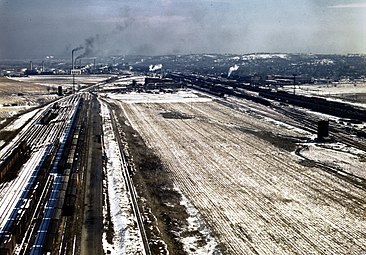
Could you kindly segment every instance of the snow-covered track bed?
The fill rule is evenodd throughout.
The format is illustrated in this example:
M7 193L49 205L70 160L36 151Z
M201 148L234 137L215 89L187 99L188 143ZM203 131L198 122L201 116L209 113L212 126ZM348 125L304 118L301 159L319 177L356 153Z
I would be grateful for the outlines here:
M206 103L136 104L120 104L131 125L140 133L150 147L154 148L173 178L176 186L183 192L203 216L224 248L223 253L228 254L359 254L366 251L366 219L365 215L366 203L365 197L366 191L319 168L305 166L292 154L256 135L260 132L268 132L276 136L298 136L295 132L252 117L245 113L234 110L215 102ZM177 113L174 118L164 116L164 112ZM188 118L179 118L179 116L191 116Z

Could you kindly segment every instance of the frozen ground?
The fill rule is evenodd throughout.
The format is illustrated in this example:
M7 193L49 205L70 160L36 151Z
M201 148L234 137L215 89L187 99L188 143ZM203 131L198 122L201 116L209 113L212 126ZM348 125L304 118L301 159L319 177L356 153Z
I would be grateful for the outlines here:
M358 82L356 83L343 83L321 84L311 84L296 86L296 94L308 95L325 97L327 98L331 98L348 102L362 107L366 107L366 83L362 82ZM288 91L293 92L293 86L285 86L284 89Z
M64 83L65 83L65 81L72 82L73 77L70 75L33 75L35 76L21 77L12 77L10 78L17 81L30 82L38 84L49 84L60 85ZM104 80L108 79L111 75L76 75L75 79L84 83L97 83Z
M304 135L279 125L255 118L244 112L239 112L215 102L194 102L188 103L171 100L156 103L153 99L139 100L135 104L122 98L114 97L120 104L130 123L161 158L165 167L170 171L175 184L198 211L211 228L219 243L224 246L223 254L361 254L366 251L366 219L365 215L366 203L365 199L366 191L320 169L306 166L294 155L267 141L266 135L258 135L263 132L269 136L282 137ZM321 160L333 158L342 167L346 166L340 162L344 159L352 165L353 157L347 154L340 160L332 151L329 155L325 149L307 156ZM176 113L174 118L164 116L164 112ZM182 118L178 116L190 116L190 118Z
M119 176L123 167L120 159L121 155L117 143L115 139L110 121L109 110L103 102L102 104L102 115L104 122L104 143L107 160L106 168L108 177L107 184L111 210L112 219L114 226L115 236L113 240L115 244L109 244L104 237L104 243L105 251L109 250L116 254L135 254L140 251L141 245L141 240L134 241L135 246L130 244L130 239L141 238L136 229L129 231L127 227L122 227L128 222L128 218L132 218L132 223L134 220L130 205L129 195L125 187L123 176ZM203 221L202 217L185 196L177 189L176 191L182 195L181 205L185 207L189 216L187 220L187 226L181 226L179 235L182 235L182 240L184 250L191 254L221 254L218 248L216 240L213 237L211 232ZM162 248L161 254L169 254L168 250ZM127 252L123 247L125 246L130 246ZM117 237L121 235L126 236L134 235L131 237ZM133 225L126 224L130 229ZM118 213L125 210L128 213ZM160 239L159 242L164 244L163 240ZM197 235L187 234L189 233L194 233ZM126 229L126 231L121 231L121 229Z
M339 169L343 171L366 179L366 152L361 151L344 145L340 143L333 144L304 144L302 149L299 151L300 155L307 159L314 160L312 161L320 162L333 167L336 169Z
M46 86L55 89L59 86L62 86L64 89L67 88L71 89L73 85L73 77L70 75L34 75L36 76L20 77L11 77L15 81L20 81L25 84L30 83L42 86ZM110 75L78 75L74 77L76 86L80 85L81 86L89 85L93 85L110 78Z
M181 205L184 205L188 213L189 217L187 220L188 224L187 231L199 233L200 235L205 237L205 245L200 244L199 238L192 236L183 237L181 240L184 246L184 250L188 252L186 253L199 255L202 254L211 254L220 255L221 253L218 248L217 244L218 245L211 232L206 225L201 216L199 212L190 202L182 193L182 198Z
M334 84L312 85L307 85L299 86L296 92L301 92L305 94L322 95L332 95L353 94L361 94L366 93L366 84L364 83L350 84L352 83L341 83L339 84Z
M32 107L40 105L55 99L58 96L54 95L50 95L50 91L49 88L31 82L23 82L15 80L11 78L5 77L0 77L0 118L8 118L18 113L28 109Z
M12 131L20 129L25 123L33 118L38 111L39 113L39 109L35 109L37 110L34 110L22 115L7 126L2 130L8 131Z

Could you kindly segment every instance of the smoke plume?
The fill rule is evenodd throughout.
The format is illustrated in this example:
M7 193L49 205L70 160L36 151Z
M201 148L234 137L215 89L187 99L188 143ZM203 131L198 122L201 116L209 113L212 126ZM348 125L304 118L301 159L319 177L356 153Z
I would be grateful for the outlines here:
M75 52L84 48L81 46L78 47L73 49L72 52Z
M74 61L76 62L78 59L86 57L89 57L93 55L95 50L95 44L99 39L99 34L96 35L85 39L85 40L83 45L77 48L78 50L83 49L84 49L83 53L76 57Z

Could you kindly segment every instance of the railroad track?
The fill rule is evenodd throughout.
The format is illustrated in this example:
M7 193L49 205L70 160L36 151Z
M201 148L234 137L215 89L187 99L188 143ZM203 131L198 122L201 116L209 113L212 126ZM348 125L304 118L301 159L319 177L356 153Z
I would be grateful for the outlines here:
M150 255L152 254L150 249L148 240L144 226L142 216L139 209L137 199L137 194L134 186L133 181L130 176L129 169L125 154L123 150L124 146L122 140L116 121L117 117L114 112L110 109L110 116L114 133L117 139L118 144L121 152L123 168L123 175L126 185L128 191L130 195L133 212L137 220L137 225L141 235L145 252L146 255ZM107 101L106 103L109 107Z
M41 196L39 202L38 202L35 210L31 217L32 217L31 223L30 224L18 249L19 250L18 255L24 255L28 254L31 247L30 247L33 243L32 241L36 234L36 232L39 226L39 222L37 220L42 214L42 209L46 202L47 195L49 190L51 187L53 180L53 176L49 176L47 180Z
M298 129L299 128L305 129L313 133L317 133L317 119L316 117L312 117L307 114L294 109L289 110L282 107L276 107L276 109L280 112L296 121ZM338 124L335 126L330 126L330 131L332 136L341 142L347 145L354 147L363 151L366 151L366 144L360 141L357 141L353 138L350 137L350 134L347 134Z
M316 134L317 132L317 120L318 118L314 116L310 116L306 113L296 109L288 109L280 106L276 106L272 105L272 108L287 118L291 120L289 124L296 127L309 132ZM351 183L361 189L366 190L366 179L364 178L331 166L318 162L313 161L313 164L323 170L331 174L338 176L343 179ZM346 145L359 149L366 152L366 145L360 141L356 141L354 138L350 138L348 134L337 124L337 126L331 126L330 128L331 136L335 138ZM240 106L241 107L251 107L236 101L229 101L229 106L236 108ZM272 118L279 121L284 121L284 120L273 115ZM256 113L262 116L266 116L265 114L266 112L261 111ZM296 154L301 157L300 153L297 150Z
M316 134L317 130L317 123L316 118L311 117L305 113L300 112L294 109L290 110L281 107L277 109L282 112L287 116L295 120L299 124L295 124L299 128L305 129ZM366 189L366 179L362 177L353 174L342 170L337 168L332 167L326 164L314 161L313 164L329 173L336 175L343 179L364 190ZM353 147L366 152L366 145L363 143L350 138L348 134L338 126L330 127L331 136L335 138L339 141L346 145ZM300 153L296 152L297 155L303 158Z
M314 116L309 116L309 114L295 108L289 109L279 105L278 103L273 103L271 106L272 109L283 115L290 123L289 124L296 127L315 134L317 133L317 120L320 117ZM238 109L242 107L248 108L257 114L264 117L268 117L267 114L275 120L284 122L283 118L278 117L271 111L267 109L263 110L263 106L259 107L255 107L256 103L251 102L251 105L239 102L243 99L237 98L233 100L229 98L225 99L215 97L217 96L208 95L213 98L214 98L223 103L228 105L233 108ZM354 147L363 151L366 151L366 144L362 141L358 141L353 138L338 124L335 126L331 126L330 131L333 137L347 145Z
M61 108L58 115L59 121L50 123L46 125L39 124L39 119L52 107L52 103L40 110L33 118L20 132L14 140L16 140L8 146L4 150L12 151L21 142L26 141L32 153L30 159L22 166L18 177L11 182L2 183L0 187L0 210L1 214L0 227L0 231L7 223L8 219L13 210L20 200L24 190L28 186L34 171L39 165L41 161L47 155L46 150L48 146L64 136L64 134L68 127L68 119L73 113L77 103L79 100L79 96L71 96L58 100L65 109ZM33 215L32 220L37 212L28 212ZM31 237L26 233L26 237L29 241ZM41 187L43 193L46 187ZM40 211L44 208L37 207ZM23 241L26 245L28 245L27 241ZM31 221L29 229L33 223ZM28 198L23 201L24 203Z
M0 229L2 229L7 221L10 214L17 203L20 197L23 192L23 187L27 184L29 179L32 174L32 170L27 172L24 172L24 174L20 176L18 180L13 182L12 185L8 185L8 187L6 190L4 195L1 199L0 211L2 214L0 222ZM40 160L43 155L44 151L41 150L35 154L31 160L26 163L25 168L34 169L38 164Z

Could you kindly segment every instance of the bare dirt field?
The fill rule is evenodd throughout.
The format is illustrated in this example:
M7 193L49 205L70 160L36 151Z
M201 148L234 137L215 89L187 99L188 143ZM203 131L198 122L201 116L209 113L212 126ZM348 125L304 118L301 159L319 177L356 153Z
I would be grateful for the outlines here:
M72 76L68 75L34 75L36 76L22 77L13 77L9 78L5 77L0 77L0 107L0 119L4 118L8 118L31 107L37 106L57 98L57 90L58 86L62 86L64 91L68 90L71 91L72 87ZM76 86L80 85L81 87L93 85L104 80L108 79L109 75L84 75L75 77L75 84Z
M198 210L211 229L224 254L361 254L366 251L366 218L365 214L366 202L366 191L350 183L301 161L293 152L295 148L294 141L301 138L300 134L253 117L246 113L237 111L214 101L210 102L151 103L147 102L133 103L120 100L119 104L130 124L142 137L148 146L154 150L171 176L174 184L190 201Z
M73 77L70 75L34 75L34 76L15 78L13 78L19 81L41 85L45 86L56 87L60 85L63 86L71 86L73 82ZM93 85L101 81L108 79L111 75L76 75L75 78L75 82L76 84L87 85Z
M56 98L56 95L50 95L51 89L48 87L37 84L30 82L23 82L12 79L5 77L0 77L0 119L4 119L9 118L32 107L38 106Z
M21 93L21 92L25 93L46 92L47 92L47 87L36 84L32 82L23 82L7 78L8 77L0 77L0 93L3 94L8 94Z
M49 93L49 89L45 86L43 86L30 82L23 82L11 79L4 77L0 77L0 104L14 104L23 105L27 103L25 102L36 94L45 94Z

